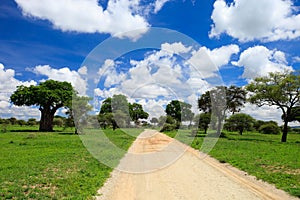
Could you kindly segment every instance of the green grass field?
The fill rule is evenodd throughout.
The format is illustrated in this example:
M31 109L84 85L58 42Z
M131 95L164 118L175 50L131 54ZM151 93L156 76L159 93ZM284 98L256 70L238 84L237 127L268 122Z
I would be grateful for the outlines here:
M68 132L61 132L43 133L31 131L32 127L8 127L9 131L13 132L0 133L0 199L91 199L109 176L112 169L102 164L92 156L84 146L78 135L73 135L71 130ZM113 131L108 129L105 133L115 145L126 151L135 138L119 130ZM143 130L141 130L128 130L136 135Z
M79 136L72 134L74 130L68 130L56 129L56 132L48 133L42 133L31 130L38 127L28 127L8 126L5 133L0 133L0 199L91 199L109 176L112 169L101 163L96 159L108 159L112 161L109 166L113 166L117 165L118 160L122 157L135 138L142 130L140 129L126 129L125 133L120 130L113 131L108 129L104 131L105 137L123 151L115 151L100 152L94 151L94 158L84 145L88 144L104 146L108 145L98 137L99 131L94 129L90 130L86 130L89 134ZM287 143L280 143L280 135L265 135L257 133L246 133L241 136L235 133L226 133L226 138L220 138L215 146L209 154L216 158L221 162L226 162L270 183L275 184L277 187L286 191L293 195L300 197L300 134L289 134ZM197 149L201 148L204 138L204 134L194 138L190 136L192 130L182 130L179 135L174 132L165 133L170 136L175 137L181 141L188 144Z
M288 143L281 143L280 141L281 135L267 135L251 132L249 132L242 135L242 136L236 133L226 133L226 138L220 138L212 150L208 153L223 163L226 162L257 177L258 178L273 184L278 188L282 189L295 196L300 197L300 134L288 134ZM203 143L204 135L200 135L203 137L196 137L191 144L192 147L196 149L200 149ZM181 136L181 142L190 141L190 130L185 130L185 136ZM165 133L173 138L176 134L176 132Z

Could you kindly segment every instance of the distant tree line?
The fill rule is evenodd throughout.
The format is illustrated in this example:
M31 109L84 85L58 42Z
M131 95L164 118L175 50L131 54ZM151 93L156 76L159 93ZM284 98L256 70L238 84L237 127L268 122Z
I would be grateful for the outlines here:
M38 122L35 118L29 118L28 120L18 119L14 117L10 117L12 118L5 118L7 119L1 118L0 119L0 124L5 125L13 125L26 126L24 125L31 126L37 125L39 124L39 120Z
M244 88L235 86L225 87L227 86L218 86L206 92L199 97L198 102L199 111L202 113L194 117L194 124L195 124L206 133L209 127L215 129L217 135L220 136L223 127L229 131L237 131L242 135L244 131L255 130L267 134L278 134L282 132L281 142L286 142L289 129L288 123L294 121L300 121L300 77L298 72L285 72L283 73L271 73L267 76L256 78ZM263 106L275 106L282 111L283 126L279 127L275 121L265 122L253 119L251 116L243 113L238 113L247 101L260 107ZM187 120L187 118L178 117L187 112L186 107L184 102L173 101L167 106L166 113L165 124L161 131L166 131L178 129L181 122L181 120ZM228 113L232 113L230 117L226 119ZM188 116L193 116L193 114L188 114Z
M300 77L298 73L294 72L285 72L283 73L271 73L267 76L255 78L251 83L244 87L232 86L228 87L224 86L218 86L206 92L199 97L198 102L198 110L203 113L196 115L191 111L192 106L188 103L177 100L173 100L166 106L165 110L166 116L162 116L158 118L153 118L149 121L155 125L162 127L162 131L176 130L186 123L190 127L195 126L204 130L205 134L209 128L214 129L217 136L221 136L221 131L223 127L229 131L238 131L241 135L245 131L254 129L263 133L277 133L282 130L282 136L281 141L286 143L289 128L287 123L300 120ZM24 121L13 118L7 119L0 119L0 123L27 125L39 124L39 131L53 131L53 125L61 126L64 125L78 127L79 123L96 127L117 129L116 128L147 125L149 114L143 110L143 106L137 103L129 103L126 96L119 94L105 99L102 103L100 111L97 116L92 116L87 113L93 108L89 104L90 98L78 96L76 92L70 83L48 80L36 86L18 86L16 91L11 95L10 99L12 103L18 106L37 106L41 113L41 118L39 122L32 120ZM275 106L282 111L283 126L280 130L277 124L272 122L265 123L254 119L250 116L239 112L247 101L258 106ZM56 111L61 108L66 108L68 117L64 119L55 116ZM228 113L232 115L227 118Z

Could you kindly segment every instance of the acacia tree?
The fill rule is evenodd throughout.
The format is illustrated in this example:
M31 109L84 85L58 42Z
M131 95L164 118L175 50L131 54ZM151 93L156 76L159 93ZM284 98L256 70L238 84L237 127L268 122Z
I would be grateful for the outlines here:
M71 84L67 82L61 82L52 80L48 80L43 82L36 86L32 85L28 87L23 85L17 87L17 90L10 96L10 101L17 106L38 106L41 113L40 125L39 130L42 131L53 131L53 120L55 112L60 108L67 106L71 99L74 92L74 90Z
M291 73L287 72L281 73L271 73L267 76L257 78L245 88L252 93L249 99L250 102L259 106L260 107L265 105L272 106L277 106L282 112L282 118L284 123L283 127L283 131L282 135L281 142L286 142L287 140L288 128L288 124L291 119L289 118L292 114L292 110L299 105L300 95L300 78L299 74Z
M208 91L201 95L201 96L198 100L198 106L199 110L204 112L207 113L213 113L212 119L216 119L217 133L217 134L221 134L222 121L224 120L226 111L232 112L233 114L240 111L240 106L241 108L244 104L246 100L246 96L247 92L243 89L239 87L235 86L231 86L228 88L225 86L217 86L217 87L209 91Z
M231 113L233 114L239 112L241 107L243 107L246 101L246 97L247 91L240 87L234 86L230 86L229 88L225 86L217 86L217 87L211 90L212 91L207 91L203 94L201 96L198 100L198 106L200 110L207 113L212 111L212 95L216 96L217 97L218 95L218 99L222 99L222 107L224 107L225 111L233 112ZM225 101L225 108L223 105Z
M220 86L215 88L210 91L208 91L201 95L201 96L198 100L198 106L199 110L204 112L205 113L210 113L211 115L211 125L217 127L217 135L221 134L222 125L222 121L223 121L225 117L226 105L226 95L225 91L226 91L224 86Z
M227 127L231 129L229 130L238 131L241 136L245 129L246 130L251 130L256 120L249 115L243 113L239 113L237 114L231 115L226 121L226 126L229 126Z
M293 107L291 111L291 113L288 118L288 121L291 122L296 121L300 122L300 106L295 106L297 107ZM284 116L282 116L282 119L284 119Z
M247 91L240 87L234 86L233 85L228 88L225 88L226 92L227 110L228 110L233 114L240 111L240 108L243 107L246 101L246 99Z

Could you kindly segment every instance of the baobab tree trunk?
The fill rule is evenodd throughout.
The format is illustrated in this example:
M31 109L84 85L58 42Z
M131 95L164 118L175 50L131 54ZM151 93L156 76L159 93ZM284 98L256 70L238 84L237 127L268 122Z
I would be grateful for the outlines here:
M287 141L288 127L288 121L286 118L284 121L283 133L282 134L281 142L286 142Z
M52 112L50 108L42 108L44 109L40 109L41 113L41 118L40 122L39 131L44 132L52 132L53 130L53 120L55 111L54 113Z

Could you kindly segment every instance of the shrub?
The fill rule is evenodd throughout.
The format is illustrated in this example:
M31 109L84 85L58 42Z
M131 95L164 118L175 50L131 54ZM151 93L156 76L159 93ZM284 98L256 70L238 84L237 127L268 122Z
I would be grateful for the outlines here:
M277 127L279 126L273 123L268 123L263 125L259 128L259 132L260 132L264 134L280 134L280 127Z
M163 127L160 131L163 132L172 131L177 129L177 125L175 124L173 124L165 123Z

